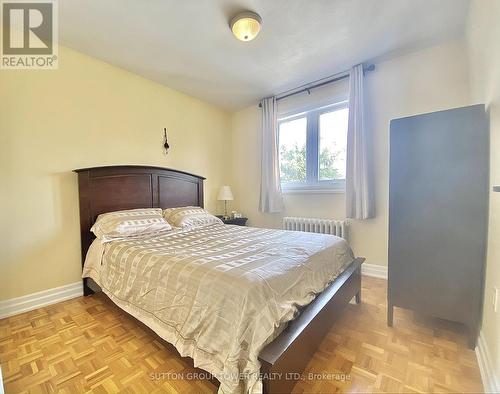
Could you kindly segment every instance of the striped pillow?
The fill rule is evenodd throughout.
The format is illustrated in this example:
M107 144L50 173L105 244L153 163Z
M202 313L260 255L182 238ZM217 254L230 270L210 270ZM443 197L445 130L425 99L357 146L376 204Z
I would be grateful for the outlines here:
M99 215L91 230L100 240L109 240L119 238L137 236L171 230L173 229L166 220L162 217L162 212L161 208L148 208L144 209L137 209L111 212Z
M217 223L223 224L221 220L200 207L189 206L185 207L171 208L163 210L163 216L172 226L184 228L187 227L202 227Z

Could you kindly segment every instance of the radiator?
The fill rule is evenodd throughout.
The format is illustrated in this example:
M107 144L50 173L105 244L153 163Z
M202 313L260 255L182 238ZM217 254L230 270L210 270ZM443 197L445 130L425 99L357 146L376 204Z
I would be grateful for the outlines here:
M283 220L283 229L287 230L329 234L347 239L347 220L320 219L316 218L285 217L284 217Z

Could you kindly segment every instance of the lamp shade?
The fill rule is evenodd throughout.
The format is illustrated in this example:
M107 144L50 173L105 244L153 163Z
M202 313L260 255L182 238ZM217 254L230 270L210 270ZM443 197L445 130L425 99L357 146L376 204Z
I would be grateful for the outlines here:
M229 201L234 199L230 186L221 186L217 198L219 200Z

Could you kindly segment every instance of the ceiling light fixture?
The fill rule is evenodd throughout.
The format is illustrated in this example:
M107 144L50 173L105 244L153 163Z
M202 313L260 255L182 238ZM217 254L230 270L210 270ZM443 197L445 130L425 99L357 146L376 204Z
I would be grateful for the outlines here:
M230 26L232 31L236 38L242 41L250 41L254 39L258 34L261 28L262 22L262 18L258 14L249 11L245 11L238 14L230 20Z

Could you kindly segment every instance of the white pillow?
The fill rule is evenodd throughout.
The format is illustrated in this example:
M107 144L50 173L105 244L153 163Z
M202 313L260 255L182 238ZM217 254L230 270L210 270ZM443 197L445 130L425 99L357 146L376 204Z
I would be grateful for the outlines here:
M200 207L189 206L185 207L171 208L163 210L163 216L172 226L181 228L192 227L202 227L217 223L222 224L223 222L218 218L208 212Z
M172 228L167 221L163 218L161 208L148 208L144 209L137 209L111 212L99 215L91 230L100 240L109 240L117 238L130 237L138 236L172 230Z

